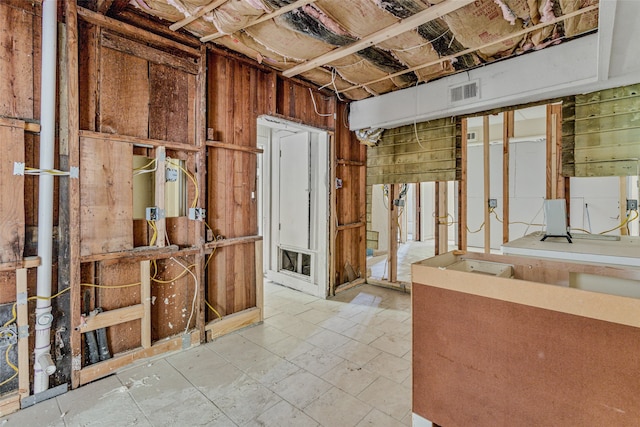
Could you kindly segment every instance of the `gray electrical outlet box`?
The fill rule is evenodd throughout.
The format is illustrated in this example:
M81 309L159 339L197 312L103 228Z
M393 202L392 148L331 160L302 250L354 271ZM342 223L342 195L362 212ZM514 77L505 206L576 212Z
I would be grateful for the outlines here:
M188 214L188 218L191 220L203 221L205 219L206 215L206 209L202 208L189 208Z
M488 202L488 207L491 208L497 208L497 199L489 199Z
M160 209L157 207L147 207L145 211L145 215L147 220L152 221L156 221L165 218L165 214L164 210Z
M627 199L626 202L626 207L627 211L638 210L638 200L632 199Z
M178 169L166 168L165 173L165 178L167 182L176 182L178 179Z

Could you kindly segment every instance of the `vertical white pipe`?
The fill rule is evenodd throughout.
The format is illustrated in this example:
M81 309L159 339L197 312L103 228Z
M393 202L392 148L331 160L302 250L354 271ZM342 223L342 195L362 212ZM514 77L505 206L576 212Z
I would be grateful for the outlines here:
M42 5L42 46L41 53L42 57L41 78L40 142L40 169L53 169L54 165L56 86L57 22L57 0L43 0ZM38 255L42 261L37 270L37 296L51 297L52 263L53 203L54 177L52 175L42 174L39 178L38 231ZM47 299L38 299L36 311L35 343L34 358L34 394L49 389L49 375L56 371L50 356L51 340L50 333L52 317L51 312L51 301Z

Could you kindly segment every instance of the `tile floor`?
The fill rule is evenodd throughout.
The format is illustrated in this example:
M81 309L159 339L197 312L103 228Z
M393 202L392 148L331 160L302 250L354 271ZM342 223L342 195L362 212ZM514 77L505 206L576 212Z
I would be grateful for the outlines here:
M0 426L276 426L325 426L329 427L370 426L390 427L411 425L411 335L410 296L398 291L366 285L351 289L330 300L323 300L267 282L265 286L265 320L263 324L251 327L188 350L139 362L111 376L0 419Z

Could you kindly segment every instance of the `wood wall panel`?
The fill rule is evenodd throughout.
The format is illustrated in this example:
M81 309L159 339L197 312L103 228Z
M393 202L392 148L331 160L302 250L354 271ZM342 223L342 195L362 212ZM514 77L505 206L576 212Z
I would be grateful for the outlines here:
M100 66L100 100L99 107L100 115L99 132L113 133L144 138L148 137L149 127L149 105L150 101L149 90L149 77L148 62L144 59L111 49L102 48Z
M189 79L188 74L169 66L150 63L149 68L149 84L150 88L149 111L149 127L148 131L150 139L156 139L194 144L194 130L195 126L194 122L195 104L189 97L189 83L195 85L193 78Z
M172 336L181 334L185 331L191 310L195 286L193 276L188 273L184 274L184 268L172 260L158 260L157 265L157 274L156 279L163 281L170 281L170 283L151 282L151 292L152 298L151 319L152 342ZM193 257L178 259L183 265L188 266L193 263ZM193 315L190 326L194 328L197 315ZM155 272L152 264L151 275ZM196 309L200 306L196 303Z
M115 286L135 283L140 281L140 263L124 260L110 260L97 263L97 284L104 286ZM141 303L140 285L124 288L96 288L95 293L95 306L100 307L105 311L112 310ZM113 354L133 349L141 346L141 330L140 319L127 322L107 328L107 335L110 349Z
M80 129L93 131L99 130L99 120L100 82L99 76L100 72L100 30L99 28L84 21L78 21L78 27L79 35L78 39L79 47L78 63L79 75L79 86L78 95L80 107L79 110L79 125Z
M80 169L81 233L81 254L85 255L133 249L133 215L132 144L111 140L105 140L83 137L80 145L81 165Z
M25 241L25 227L24 176L13 175L14 162L24 163L25 150L24 141L24 122L16 120L0 119L0 139L2 146L0 153L0 193L2 197L0 201L0 263L16 262L22 260Z
M40 38L40 18L35 15L40 13L40 7L30 2L1 2L0 7L0 26L3 30L0 34L0 95L0 116L4 116L25 119L32 119L39 115L39 106L35 107L39 100L35 96L39 83L40 56L39 52Z
M278 78L277 87L277 114L287 117L305 124L311 126L323 129L335 129L336 100L335 96L329 96L316 90L309 87L293 81L282 78ZM315 99L315 108L313 101Z
M207 301L223 316L234 313L256 306L255 275L255 244L251 242L222 247L217 249L209 265L208 272L208 282ZM209 311L208 316L209 320L215 319L215 315Z

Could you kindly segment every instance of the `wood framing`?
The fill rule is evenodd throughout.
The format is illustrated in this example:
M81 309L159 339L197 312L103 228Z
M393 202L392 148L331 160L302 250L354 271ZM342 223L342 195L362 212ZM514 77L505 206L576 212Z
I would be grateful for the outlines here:
M436 223L435 227L437 228L435 247L436 246L435 254L439 254L448 252L448 224L449 220L448 205L448 182L444 181L438 181L436 184L436 194L435 198L436 212L435 219L436 217Z
M25 138L24 134L25 126L23 121L11 119L0 118L0 139L3 143L3 148L0 152L0 190L2 197L0 204L0 263L16 262L22 259L22 254L25 243L24 176L14 175L14 166L16 162L21 163L24 169L25 157Z
M461 128L460 171L460 179L458 185L458 249L465 251L467 250L467 217L468 213L467 202L467 180L468 160L467 119L461 119Z
M488 204L491 196L490 191L490 127L489 116L485 115L483 118L483 157L484 197L484 204L483 208L484 214L484 253L490 253L491 247L491 213Z
M393 283L397 281L397 262L398 240L398 223L399 219L397 206L394 204L397 194L399 194L399 184L389 184L388 203L388 222L389 226L388 233L388 252L387 256L388 268L388 280Z
M502 189L503 193L502 220L502 234L503 243L507 243L509 240L509 230L510 212L509 208L510 204L510 171L509 167L510 159L510 137L513 137L514 133L514 110L503 112L503 172L502 176L503 184Z

